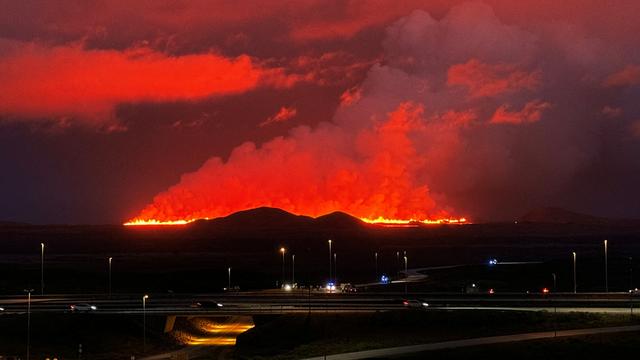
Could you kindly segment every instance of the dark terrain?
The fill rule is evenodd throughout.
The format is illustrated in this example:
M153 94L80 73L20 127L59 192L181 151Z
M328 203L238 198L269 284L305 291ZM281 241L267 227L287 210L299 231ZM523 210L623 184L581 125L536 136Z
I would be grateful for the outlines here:
M281 258L278 248L287 247L287 254L296 254L296 280L300 283L322 284L328 276L328 239L333 239L333 251L337 253L337 277L340 282L363 283L376 281L374 251L379 253L378 273L393 276L404 266L397 261L396 252L407 252L408 268L416 268L463 264L468 265L442 275L442 271L430 272L432 286L422 290L458 291L461 282L452 283L452 278L489 281L499 273L530 280L517 286L502 278L496 285L508 290L526 290L531 287L550 286L551 273L557 273L559 291L571 289L571 251L578 252L579 290L602 290L602 239L609 239L610 289L627 290L633 283L630 272L640 255L640 225L638 221L601 219L553 208L537 210L513 222L458 225L436 225L409 227L391 227L367 224L344 213L334 213L317 218L294 215L278 209L259 208L208 221L199 221L183 226L53 225L0 224L0 294L18 294L27 286L39 289L40 261L40 243L45 242L45 282L48 293L71 292L104 292L107 286L107 257L113 257L113 290L123 292L208 292L219 291L227 284L227 267L233 267L233 284L243 289L272 288L281 277ZM509 262L531 261L543 264L512 267L507 271L490 270L485 265L490 257ZM287 255L287 279L291 276L291 258Z

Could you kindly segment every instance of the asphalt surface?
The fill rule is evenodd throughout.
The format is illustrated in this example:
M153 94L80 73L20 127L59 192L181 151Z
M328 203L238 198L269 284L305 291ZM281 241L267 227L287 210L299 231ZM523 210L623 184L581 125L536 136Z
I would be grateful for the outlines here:
M295 291L289 292L274 290L270 291L214 294L149 294L145 310L148 315L218 315L222 316L291 313L347 313L385 311L406 309L413 310L419 307L403 305L405 299L428 303L429 307L420 307L426 310L519 310L539 311L543 310L563 312L572 311L626 313L632 311L640 305L640 297L624 293L585 293L579 294L567 293L545 294L490 294L378 293L335 293ZM87 304L95 306L97 310L83 311L98 314L143 314L142 294L114 294L110 297L106 295L32 295L31 306L31 313L75 313L70 309L70 305ZM0 307L5 309L0 314L24 314L27 310L27 296L0 297ZM214 305L195 306L196 302L204 303L208 301L222 303L222 308Z

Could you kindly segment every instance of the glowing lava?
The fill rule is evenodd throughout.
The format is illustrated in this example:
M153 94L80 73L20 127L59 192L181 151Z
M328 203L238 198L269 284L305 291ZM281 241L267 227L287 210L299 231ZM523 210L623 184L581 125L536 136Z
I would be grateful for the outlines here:
M454 224L467 224L468 222L466 218L452 218L430 219L425 219L421 220L415 219L390 219L382 217L378 217L376 218L358 218L363 222L371 224L375 224L391 226L402 226L425 225ZM124 223L125 226L160 226L185 225L201 219L195 219L166 221L162 221L154 219L142 220L144 219L133 219ZM210 218L204 218L201 220L207 220Z
M463 224L467 223L467 218L454 218L432 219L426 219L422 220L414 219L389 219L382 217L376 218L359 218L364 222L372 224L393 225L399 225L422 224L428 225L447 224Z
M154 226L177 225L186 225L196 220L185 220L165 221L161 221L153 219L145 220L135 219L124 223L123 225L128 226Z

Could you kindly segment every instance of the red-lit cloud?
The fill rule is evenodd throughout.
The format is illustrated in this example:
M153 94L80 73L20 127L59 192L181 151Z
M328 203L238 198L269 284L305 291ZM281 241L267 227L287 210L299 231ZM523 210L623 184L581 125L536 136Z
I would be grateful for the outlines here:
M282 106L277 113L269 117L259 125L261 127L269 125L274 123L278 123L287 121L295 117L297 113L297 109L294 107L290 107Z
M608 87L621 86L629 86L636 85L640 84L640 65L628 65L623 69L610 75L604 80L603 84Z
M548 102L544 102L540 100L535 100L525 104L521 110L510 110L509 105L501 105L491 117L490 122L494 124L516 124L531 123L539 121L541 119L543 111L552 106Z
M457 64L449 68L447 75L447 84L452 87L457 85L466 87L471 97L490 97L509 92L513 92L523 90L534 90L540 83L540 73L536 71L531 73L520 70L518 70L516 66L507 64L500 64L492 65L483 63L476 59L472 59L463 64Z
M348 106L353 104L360 100L362 96L362 89L358 87L355 87L348 89L343 92L340 97L340 105L343 106Z
M196 100L207 97L237 94L263 86L288 87L297 81L285 75L279 69L266 69L247 56L229 58L212 53L178 56L170 56L145 48L134 48L123 51L109 50L87 50L78 45L70 46L46 47L34 44L24 44L0 59L0 76L4 85L0 91L0 114L18 118L75 118L90 122L103 122L112 119L115 106L124 103L182 101Z

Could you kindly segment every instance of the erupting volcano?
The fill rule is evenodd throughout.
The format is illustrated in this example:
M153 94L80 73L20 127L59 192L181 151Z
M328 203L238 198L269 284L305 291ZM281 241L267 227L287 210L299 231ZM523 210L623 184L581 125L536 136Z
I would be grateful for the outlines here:
M340 210L371 223L462 223L464 219L452 219L446 208L437 205L424 177L429 163L429 154L419 152L420 139L429 128L425 121L422 106L404 102L384 119L365 124L361 128L348 131L331 123L325 123L312 130L306 127L296 128L287 138L279 137L258 148L252 143L246 143L235 149L226 163L218 158L211 159L194 173L183 176L181 182L160 194L136 217L126 225L184 224L195 220L222 217L238 211L265 206L279 208L292 213L316 217Z

